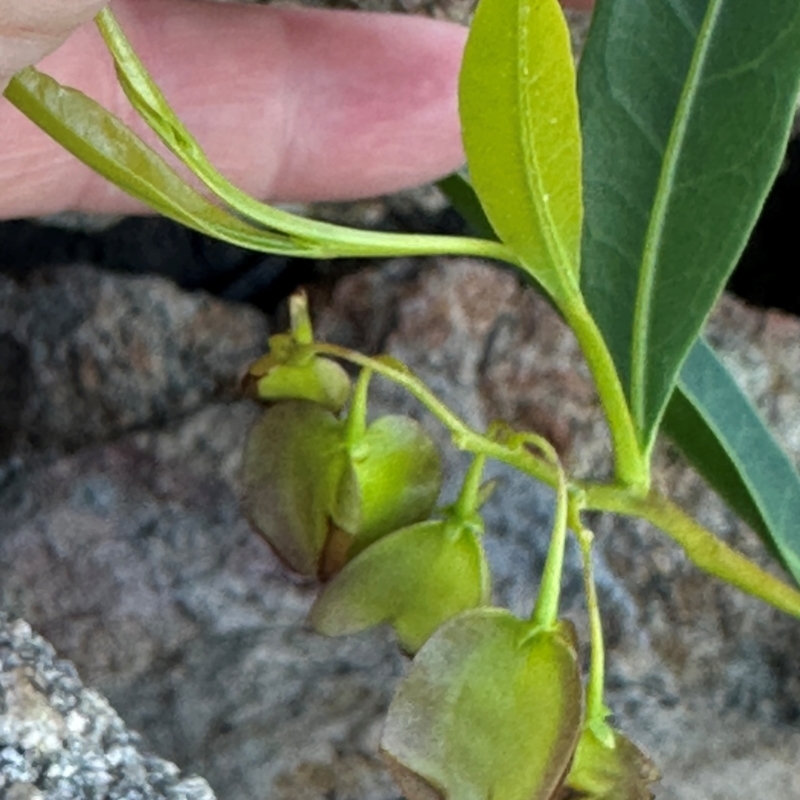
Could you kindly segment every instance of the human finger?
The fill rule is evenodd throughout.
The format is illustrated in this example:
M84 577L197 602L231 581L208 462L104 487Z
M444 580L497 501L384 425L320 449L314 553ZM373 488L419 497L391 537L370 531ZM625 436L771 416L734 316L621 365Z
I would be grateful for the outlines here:
M458 72L466 31L457 25L409 16L165 0L120 0L111 6L140 55L174 107L220 170L236 184L259 197L287 201L354 198L386 193L433 179L458 167L463 160L456 105ZM142 207L73 159L4 100L0 106L0 134L5 145L0 156L0 217L35 215L70 209L123 213L140 211ZM67 85L76 86L142 131L118 86L110 59L94 26L83 26L40 66Z

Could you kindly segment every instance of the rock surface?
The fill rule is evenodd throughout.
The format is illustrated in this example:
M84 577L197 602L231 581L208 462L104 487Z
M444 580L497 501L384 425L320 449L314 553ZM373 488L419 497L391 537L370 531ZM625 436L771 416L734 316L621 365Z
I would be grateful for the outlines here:
M382 715L405 664L385 630L341 640L322 640L303 627L313 588L291 579L240 516L237 498L238 453L258 409L230 399L237 377L265 342L266 319L247 308L177 291L163 280L116 277L80 268L33 274L23 284L0 278L0 341L18 366L0 380L0 409L13 411L0 478L0 609L26 619L76 665L85 683L106 695L130 728L140 731L149 749L208 779L220 799L387 800L398 797L376 754ZM678 548L648 526L607 518L597 519L599 583L609 647L610 700L622 728L647 747L664 771L659 800L747 800L755 795L800 797L800 683L797 623L695 571ZM548 306L507 274L468 260L421 263L400 261L344 279L330 297L316 297L318 332L326 338L404 359L452 407L477 426L497 416L549 435L578 473L607 471L608 447L592 388L573 341ZM711 325L711 337L761 406L796 460L799 456L800 322L725 301ZM497 599L519 612L529 610L544 557L551 507L550 493L498 466L499 487L486 512ZM682 503L742 550L758 555L761 546L665 446L659 456L660 479ZM584 623L576 553L570 552L564 605L579 625ZM376 381L375 411L421 410L401 392ZM451 497L462 461L448 451Z
M205 780L195 777L181 779L177 767L154 756L141 754L139 736L129 731L105 699L95 691L83 687L72 665L56 658L52 647L21 621L11 622L0 613L0 796L8 800L84 800L91 797L113 800L214 800L214 795Z

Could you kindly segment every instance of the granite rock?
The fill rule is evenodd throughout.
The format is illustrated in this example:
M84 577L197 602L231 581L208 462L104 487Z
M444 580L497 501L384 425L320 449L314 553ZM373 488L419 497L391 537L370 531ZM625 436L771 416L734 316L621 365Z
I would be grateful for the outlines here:
M11 621L0 613L0 796L9 800L84 800L90 797L117 800L215 800L207 782L197 777L182 778L176 766L150 754L143 753L139 736L128 730L118 715L100 694L83 686L71 664L56 658L53 648L21 620Z
M166 280L154 285L102 274L91 268L40 270L13 278L0 273L0 363L5 365L0 380L0 457L44 450L67 453L92 442L107 441L134 429L152 427L204 407L209 401L235 397L243 365L258 355L267 339L266 323L262 315L241 305L237 312L211 301L204 295L181 292Z

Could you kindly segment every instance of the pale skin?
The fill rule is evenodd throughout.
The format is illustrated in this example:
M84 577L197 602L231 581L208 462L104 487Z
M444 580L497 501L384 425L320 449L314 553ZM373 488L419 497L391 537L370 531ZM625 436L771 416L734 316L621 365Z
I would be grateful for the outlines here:
M457 25L409 16L199 2L195 0L115 0L110 5L134 45L174 107L223 173L245 190L261 198L281 201L344 200L387 193L431 180L452 171L463 162L457 113L457 77L466 31ZM33 64L67 84L80 88L143 132L117 86L111 62L90 19L106 3L87 0L0 0L0 89L22 67ZM65 210L134 214L145 209L75 160L27 120L4 97L0 100L0 219L48 214ZM588 0L568 0L565 5L585 8Z

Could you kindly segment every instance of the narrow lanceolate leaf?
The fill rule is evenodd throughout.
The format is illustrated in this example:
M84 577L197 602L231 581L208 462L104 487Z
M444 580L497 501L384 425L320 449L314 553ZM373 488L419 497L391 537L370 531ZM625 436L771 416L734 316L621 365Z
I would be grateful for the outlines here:
M5 92L5 97L48 134L79 159L132 196L159 212L198 231L241 246L278 252L302 254L301 249L287 237L265 232L242 221L228 212L215 206L188 185L163 159L118 119L93 100L79 91L64 86L30 66L15 75Z
M681 372L677 388L667 408L664 420L664 429L699 472L734 510L761 535L800 584L800 477L792 462L776 442L749 401L736 384L729 372L707 344L700 339L693 348Z
M292 237L298 248L307 248L309 257L326 258L354 256L422 255L464 253L514 262L513 254L502 245L464 237L430 236L363 231L301 217L258 201L233 185L214 167L196 140L174 112L128 41L109 8L105 8L96 16L95 21L114 60L120 85L134 108L164 143L208 188L216 197L244 219L273 235L282 234Z
M462 132L472 182L495 232L559 305L577 295L582 211L581 205L580 142L574 69L567 26L557 0L481 0L474 19L463 60L459 91Z
M800 83L800 3L776 0L600 0L582 59L579 80L584 149L585 230L583 248L582 283L587 302L611 349L644 443L651 444L681 365L742 250L782 159Z

